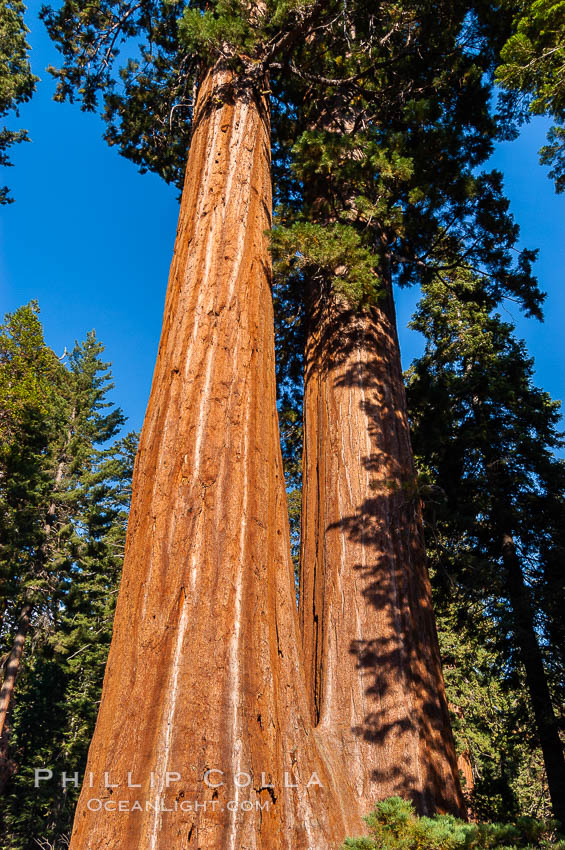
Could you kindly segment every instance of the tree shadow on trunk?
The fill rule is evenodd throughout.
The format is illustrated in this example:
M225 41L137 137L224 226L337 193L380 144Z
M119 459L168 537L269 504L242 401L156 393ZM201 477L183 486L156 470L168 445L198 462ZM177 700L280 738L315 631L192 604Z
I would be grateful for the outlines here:
M323 534L317 544L315 577L303 583L306 590L305 609L311 604L322 626L318 627L317 702L322 724L334 715L337 725L350 721L350 731L365 754L363 763L370 772L374 798L395 794L412 799L420 813L439 811L464 812L458 780L454 747L445 694L425 556L419 494L410 441L404 388L391 294L383 304L356 310L347 307L337 295L328 304L327 295L310 312L310 334L306 349L305 458L318 477L316 493L306 490L305 511L316 511ZM336 686L330 681L349 676L355 712L346 705L347 693L324 714L324 708ZM304 570L313 555L307 538L304 548ZM308 515L304 525L308 536Z

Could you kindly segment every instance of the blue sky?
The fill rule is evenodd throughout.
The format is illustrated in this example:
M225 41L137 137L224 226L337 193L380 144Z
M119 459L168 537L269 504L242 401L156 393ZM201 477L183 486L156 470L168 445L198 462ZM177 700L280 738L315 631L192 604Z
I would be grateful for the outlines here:
M52 102L53 82L44 69L49 62L56 64L58 57L36 16L41 4L31 0L27 14L34 72L42 78L35 96L8 125L28 128L33 143L18 145L12 156L15 167L4 171L0 182L9 184L16 203L0 209L0 313L38 298L47 341L59 355L93 328L105 344L107 359L112 361L116 387L113 396L129 418L128 428L140 428L147 402L160 331L164 298L178 215L177 191L152 174L140 175L133 164L121 157L102 140L103 125L98 116L82 113L77 106ZM541 249L536 272L547 296L544 324L523 317L515 303L505 302L504 316L513 319L536 361L536 381L555 398L565 399L564 340L565 289L562 282L565 268L565 196L556 196L544 168L538 165L537 151L543 142L548 122L537 118L524 128L519 140L498 146L491 164L503 171L512 211L521 227L521 245ZM406 328L417 299L416 290L397 292L398 325L404 365L422 350L421 338Z

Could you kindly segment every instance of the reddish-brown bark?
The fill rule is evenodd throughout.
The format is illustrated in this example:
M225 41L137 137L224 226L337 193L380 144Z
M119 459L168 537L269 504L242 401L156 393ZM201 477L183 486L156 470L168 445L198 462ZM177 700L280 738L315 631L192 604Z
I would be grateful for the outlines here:
M25 641L30 625L33 607L31 603L25 601L19 616L17 629L12 648L2 668L4 674L0 694L0 740L3 734L7 716L11 703L18 674L20 670Z
M311 708L317 730L343 759L338 770L349 779L359 813L369 812L375 800L396 794L413 799L419 812L446 811L464 813L442 675L423 544L420 510L411 448L392 296L376 306L362 310L351 310L339 296L317 290L312 285L305 367L302 553L300 619Z
M340 779L325 763L310 718L302 671L275 400L273 322L267 237L271 207L269 122L265 103L243 89L230 91L230 74L218 69L208 74L199 93L159 352L136 464L124 568L100 710L71 839L71 850L177 850L194 847L209 850L324 850L338 846L344 835L359 826L351 815L351 801L335 791ZM149 803L149 811L95 812L98 799L112 807ZM228 811L229 800L269 803L262 811ZM152 811L160 800L170 809L190 804L186 811ZM248 787L235 787L238 772L252 777ZM166 772L180 776L167 787ZM307 785L314 773L323 785Z
M470 757L470 753L466 750L458 755L457 762L458 769L465 781L464 788L466 795L470 795L474 788L474 776L472 763Z
M0 795L2 795L16 767L16 763L11 756L10 752L7 720L12 704L16 682L20 671L26 638L30 628L33 607L31 603L24 602L19 616L17 629L11 649L0 665L0 672L4 675L0 692Z

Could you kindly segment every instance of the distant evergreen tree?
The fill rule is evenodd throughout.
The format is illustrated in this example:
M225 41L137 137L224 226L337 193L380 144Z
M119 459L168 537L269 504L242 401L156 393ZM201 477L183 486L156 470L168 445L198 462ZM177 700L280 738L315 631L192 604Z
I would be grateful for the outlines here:
M430 521L431 501L427 495L428 531L427 545L444 673L460 764L465 781L464 791L471 815L477 820L500 821L521 815L536 817L551 817L551 808L542 756L522 670L509 665L506 641L499 628L496 615L505 603L486 602L454 579L461 560L473 558L462 545L456 546Z
M565 519L565 463L553 455L562 445L559 404L532 383L533 363L513 334L513 326L492 312L493 303L479 279L461 275L428 284L412 325L427 336L426 352L410 369L408 391L415 449L429 483L445 496L434 505L432 546L436 562L461 593L457 617L473 630L473 604L495 627L495 654L503 682L510 682L515 691L524 680L538 744L542 750L554 815L565 823L565 766L559 732L563 719L557 712L562 705L563 683L562 643L553 643L562 626L553 601L564 596L565 574L562 567L562 530Z
M52 595L56 584L48 565L50 550L53 546L52 524L55 514L55 494L59 484L67 409L64 393L65 374L63 368L53 353L45 345L35 303L7 316L0 330L0 374L2 443L0 450L0 500L3 508L0 530L0 574L3 578L2 595L2 643L6 653L2 660L3 673L0 694L0 785L6 781L8 771L6 739L2 737L11 704L24 646L34 610L38 611Z
M554 180L557 192L565 191L565 14L561 0L507 0L507 6L514 14L513 31L502 49L497 75L498 82L506 89L503 102L507 108L507 114L518 113L525 120L529 114L545 114L551 116L556 122L548 134L548 144L541 149L541 163L552 166L549 176Z
M43 542L45 530L37 521L45 506L51 486L54 444L58 440L64 420L64 405L59 394L62 375L61 365L51 350L45 345L36 302L32 303L7 316L0 329L0 499L2 506L0 517L0 575L2 579L0 605L0 616L3 620L8 614L8 599L13 604L15 597L22 594L22 582L31 569L31 561Z
M83 771L96 714L112 627L112 620L124 549L132 470L137 442L136 434L114 441L125 419L106 397L112 387L108 364L101 359L103 346L91 332L84 343L76 345L65 366L44 343L35 304L8 315L0 336L0 419L3 439L1 460L0 499L4 508L0 560L3 576L4 617L0 635L5 652L2 689L6 721L2 743L2 850L38 847L35 838L47 839L56 847L64 847L78 791L72 783L62 789L58 773ZM37 766L54 770L54 780L34 789L34 770ZM15 637L22 635L17 660L11 675Z
M0 120L12 113L17 114L18 106L29 100L34 92L37 79L31 72L29 60L29 46L27 42L28 29L23 18L25 7L22 0L0 0ZM28 140L27 130L12 130L5 126L0 128L0 166L6 167L11 165L7 152L8 148L17 143ZM8 187L0 187L0 204L10 203L13 199L9 198Z

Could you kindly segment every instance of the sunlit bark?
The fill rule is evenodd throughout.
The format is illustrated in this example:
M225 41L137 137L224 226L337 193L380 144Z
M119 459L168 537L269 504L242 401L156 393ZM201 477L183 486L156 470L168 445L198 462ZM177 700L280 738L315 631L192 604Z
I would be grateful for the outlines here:
M101 705L71 839L71 850L174 850L191 847L212 850L336 849L347 832L359 830L347 796L335 792L341 778L325 766L310 719L301 661L275 397L273 323L268 242L271 204L269 119L265 100L231 80L229 73L216 68L206 76L199 94L157 364L135 468L124 569ZM120 799L129 813L96 811L93 799L112 806ZM251 801L252 811L241 810L244 801ZM131 811L139 799L143 811Z

